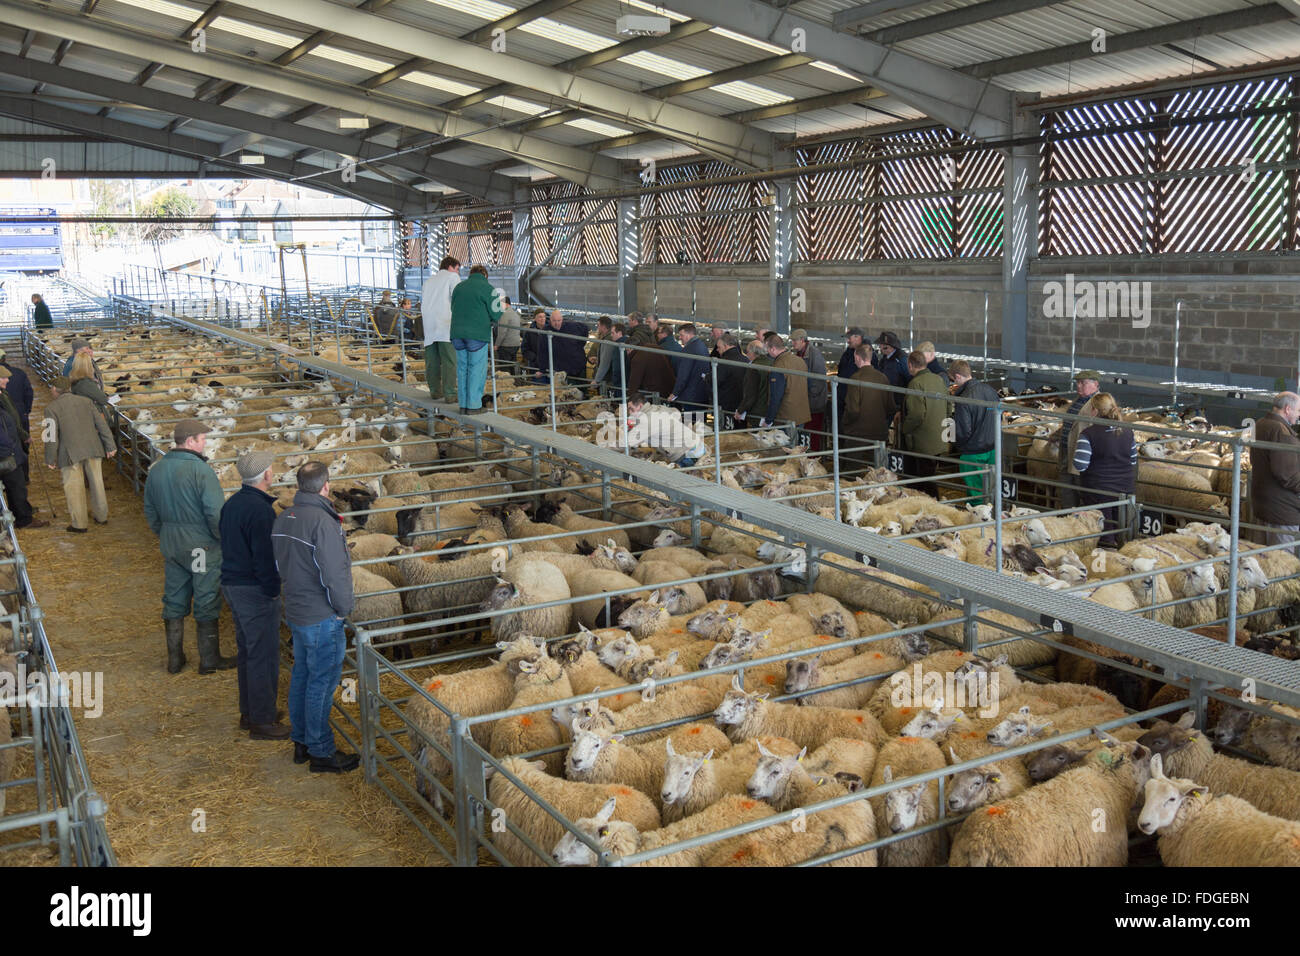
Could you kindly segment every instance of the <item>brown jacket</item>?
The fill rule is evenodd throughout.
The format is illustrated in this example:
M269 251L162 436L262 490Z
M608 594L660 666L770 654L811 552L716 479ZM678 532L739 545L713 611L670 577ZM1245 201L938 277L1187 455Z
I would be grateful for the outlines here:
M44 444L46 464L67 467L84 460L104 457L115 449L112 433L90 399L69 392L63 394L45 406L45 420L54 424L56 440Z
M844 417L840 422L840 429L843 434L863 439L887 442L890 424L895 411L894 394L881 389L841 385L846 392ZM888 386L888 380L882 373L868 365L857 370L850 380Z
M663 399L672 394L676 383L676 378L667 356L662 350L651 347L632 351L628 365L628 384L629 394L639 390L647 396L656 391Z
M776 420L791 421L798 425L805 425L811 418L808 383L806 376L787 374L785 391L776 414ZM783 369L804 373L808 373L808 366L793 350L787 349L773 362L774 369Z
M1255 440L1297 446L1294 453L1261 448L1251 448L1251 491L1255 519L1261 523L1292 526L1300 524L1300 442L1293 430L1276 411L1271 411L1256 421Z

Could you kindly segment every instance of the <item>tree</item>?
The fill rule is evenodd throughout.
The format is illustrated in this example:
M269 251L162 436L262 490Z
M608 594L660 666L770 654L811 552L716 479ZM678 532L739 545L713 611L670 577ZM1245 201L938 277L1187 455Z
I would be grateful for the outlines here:
M162 219L195 216L198 206L197 201L177 187L173 186L155 193L140 211L140 217L148 219ZM162 241L178 237L187 233L190 227L183 223L158 222L142 224L142 237L148 241Z
M91 211L93 216L101 217L110 217L121 213L121 207L126 199L126 187L122 181L107 179L90 179L89 194L92 205ZM90 234L100 241L113 239L119 233L119 225L111 222L99 222L90 224Z

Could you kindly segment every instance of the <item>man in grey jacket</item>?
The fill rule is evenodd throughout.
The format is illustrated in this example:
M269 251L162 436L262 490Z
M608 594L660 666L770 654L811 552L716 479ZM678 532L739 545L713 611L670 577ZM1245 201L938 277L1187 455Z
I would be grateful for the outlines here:
M814 377L807 380L811 418L808 425L810 451L821 451L823 440L823 433L829 431L829 422L824 418L828 406L829 384L825 359L820 349L809 341L807 332L802 329L796 329L791 334L791 348L801 358ZM829 437L826 444L830 444Z
M350 559L340 518L331 504L327 464L311 461L299 467L293 504L276 519L270 536L281 581L285 615L292 635L294 663L290 681L289 708L295 763L310 761L311 772L344 772L357 768L360 759L356 754L339 754L329 720L334 690L339 686L345 647L344 620L354 606Z

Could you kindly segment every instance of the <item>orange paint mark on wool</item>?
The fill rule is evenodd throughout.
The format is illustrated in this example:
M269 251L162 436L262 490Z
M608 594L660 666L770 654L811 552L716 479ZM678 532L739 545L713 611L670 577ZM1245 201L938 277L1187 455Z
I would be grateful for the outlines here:
M982 736L979 732L971 731L966 731L968 732L963 732L962 737L965 739L977 739Z
M741 800L740 806L744 809L748 810L753 809L757 805L756 801L750 800Z
M440 689L443 683L440 679L435 679L425 685L425 689L430 691Z
M530 726L533 724L532 718L528 716L521 716L519 720L520 725L525 727Z
M965 653L961 651L956 651L955 654L956 657L961 657L965 656Z
M622 796L629 797L633 795L633 791L629 788L620 786L615 788L615 794L618 796Z
M767 605L775 607L775 605L776 607L778 602L777 602L769 600L766 601Z
M673 628L670 633L676 634L680 634L684 633L683 629L679 628Z
M824 634L815 635L816 639L822 641L829 641L834 640L833 636Z
M855 719L857 723L861 724L864 723L864 717L862 716L857 716Z
M733 853L732 859L736 861L740 861L750 856L751 852L748 848L742 848Z
M875 652L873 656L874 656L875 659L883 659L883 654L879 652Z
M1104 695L1098 693L1094 693L1090 695L1095 699L1099 701L1105 702L1106 698Z
M913 708L909 706L904 706L899 709L899 713L905 716L909 715L913 712Z
M695 727L688 730L688 735L699 735L703 730L699 727Z
M908 743L908 744L920 742L921 738L910 736L904 736L898 738L899 742Z
M1006 811L1005 809L999 806L990 806L985 813L990 816L996 816L1005 815Z
M772 674L769 674L764 676L764 682L769 685L775 685L776 681L776 676Z

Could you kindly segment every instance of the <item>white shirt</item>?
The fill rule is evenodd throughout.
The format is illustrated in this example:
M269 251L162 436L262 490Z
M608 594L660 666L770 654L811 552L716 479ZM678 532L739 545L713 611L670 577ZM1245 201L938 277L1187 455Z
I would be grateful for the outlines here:
M452 291L461 280L457 272L452 270L440 270L424 282L422 289L421 310L424 332L424 345L428 346L434 342L450 342L451 305Z

